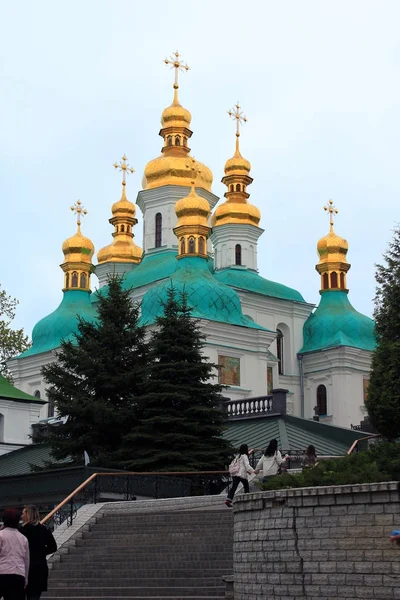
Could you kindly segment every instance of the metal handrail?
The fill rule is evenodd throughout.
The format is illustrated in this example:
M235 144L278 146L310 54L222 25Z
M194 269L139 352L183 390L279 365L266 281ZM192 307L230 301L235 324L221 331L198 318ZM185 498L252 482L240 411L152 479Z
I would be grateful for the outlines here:
M129 471L119 472L98 472L94 473L86 480L82 483L61 502L49 513L40 521L42 525L52 518L52 516L62 508L76 495L90 483L98 477L105 476L117 476L138 475L142 476L147 475L158 476L158 475L162 476L179 475L184 476L196 474L197 475L229 475L229 471L209 471L171 472L133 472Z
M379 434L371 434L373 435L366 436L358 439L354 441L352 445L349 450L348 449L347 455L351 455L353 453L357 446L360 441L363 441L374 438L379 437Z

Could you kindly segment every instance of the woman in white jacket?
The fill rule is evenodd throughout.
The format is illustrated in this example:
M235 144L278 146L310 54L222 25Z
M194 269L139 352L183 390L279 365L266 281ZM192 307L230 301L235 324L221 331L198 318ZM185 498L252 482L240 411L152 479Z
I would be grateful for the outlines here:
M267 481L268 477L272 476L277 474L281 466L285 461L278 449L278 443L276 439L270 440L270 442L265 452L260 459L257 464L255 468L255 473L258 474L262 469L263 475L263 481Z
M248 456L248 444L242 444L239 449L239 453L236 458L239 466L239 470L237 474L233 476L233 480L232 485L228 493L228 496L225 503L228 507L232 507L232 501L235 493L240 483L244 484L243 485L244 493L249 493L249 487L248 474L254 474L254 469L250 466Z

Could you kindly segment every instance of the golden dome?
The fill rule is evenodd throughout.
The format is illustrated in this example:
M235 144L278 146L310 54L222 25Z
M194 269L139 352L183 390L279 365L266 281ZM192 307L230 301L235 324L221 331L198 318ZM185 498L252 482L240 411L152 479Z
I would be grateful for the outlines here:
M178 220L176 227L180 227L184 225L200 225L208 227L208 219L210 212L210 207L208 201L198 195L193 188L188 195L177 202L175 206L175 210Z
M239 202L227 201L220 205L213 214L212 221L212 225L213 227L230 223L236 223L253 225L258 226L261 218L261 214L258 208L255 206L246 202Z
M151 189L167 185L177 185L190 187L192 179L192 167L188 164L190 159L185 155L175 155L166 153L152 160L146 165L142 184L144 189ZM205 165L196 160L197 167L199 171L196 176L195 185L211 192L213 177L211 170Z
M143 254L143 250L134 243L132 230L137 221L135 217L136 208L133 203L127 199L125 188L126 184L124 180L122 186L122 195L120 200L112 205L112 218L108 221L114 226L113 239L112 243L101 249L97 255L98 264L109 262L134 263L139 263Z
M161 124L163 128L174 128L178 127L180 128L184 127L189 128L191 121L192 117L190 112L186 109L180 105L178 101L174 100L174 102L162 112L161 120Z
M90 239L82 235L79 223L78 226L78 230L75 235L65 240L62 246L62 250L65 258L65 262L82 263L90 264L94 253L94 245Z
M334 232L332 224L329 233L318 241L317 245L317 249L320 259L319 264L335 262L333 263L343 262L347 262L346 256L348 249L348 241L338 235Z
M233 157L226 161L224 170L226 175L249 175L251 168L251 164L247 159L243 158L238 149L237 149Z

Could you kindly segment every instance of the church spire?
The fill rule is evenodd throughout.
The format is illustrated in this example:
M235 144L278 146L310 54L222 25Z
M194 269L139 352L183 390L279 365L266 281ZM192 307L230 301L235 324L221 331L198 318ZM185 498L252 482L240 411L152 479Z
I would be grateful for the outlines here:
M210 207L208 201L197 194L195 190L195 182L200 173L199 167L193 157L187 167L191 169L192 176L190 193L176 203L175 210L178 220L174 232L178 239L178 258L182 258L186 256L199 256L207 259L207 241L210 231L208 220L210 213Z
M249 161L242 157L240 150L240 126L247 122L247 118L243 113L242 109L238 102L234 108L228 111L228 115L236 122L236 142L234 155L225 163L225 175L222 180L228 189L224 195L227 200L217 208L213 216L213 227L226 224L237 223L248 224L258 226L261 216L259 209L247 202L250 195L247 191L247 186L251 184L253 180L250 176L251 165Z
M109 245L101 249L98 253L98 263L139 263L142 255L142 249L135 244L133 240L133 226L137 224L137 220L135 217L136 209L134 204L127 199L126 192L126 178L128 174L134 173L134 169L128 164L126 155L124 155L119 163L114 163L114 168L119 170L122 174L122 192L121 199L112 205L112 218L109 219L110 224L114 226L113 238L113 242Z
M81 230L81 219L88 213L79 199L75 204L71 206L71 211L73 211L77 218L77 233L73 236L65 240L62 247L65 259L61 267L65 274L64 279L64 291L75 289L90 291L90 276L94 269L92 263L92 259L94 252L94 246L91 240L82 235Z
M332 200L329 200L326 206L324 206L324 211L328 213L330 230L328 234L319 240L317 245L317 249L320 259L315 268L321 276L321 293L328 290L339 290L347 292L346 277L347 273L351 266L348 262L346 257L348 249L348 242L336 234L334 230L334 217L339 213Z

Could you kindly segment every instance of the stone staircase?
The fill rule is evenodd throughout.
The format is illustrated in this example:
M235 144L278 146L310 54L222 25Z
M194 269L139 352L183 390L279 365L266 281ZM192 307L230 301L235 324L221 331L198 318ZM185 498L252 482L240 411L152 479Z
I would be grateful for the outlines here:
M135 598L150 600L202 600L212 600L225 597L225 586L222 576L233 574L233 512L221 504L221 497L208 498L204 506L189 501L189 508L182 502L176 506L167 501L154 501L131 503L106 504L70 541L67 548L62 548L54 555L50 573L48 591L42 595L43 600L67 599L84 600L92 599L111 600Z

